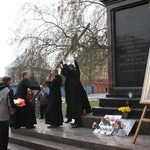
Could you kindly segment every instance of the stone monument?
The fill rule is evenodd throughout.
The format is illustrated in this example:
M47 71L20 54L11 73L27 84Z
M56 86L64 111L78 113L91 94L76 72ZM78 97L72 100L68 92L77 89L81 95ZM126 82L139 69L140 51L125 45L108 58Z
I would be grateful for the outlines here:
M146 68L147 60L150 44L150 0L99 0L106 6L107 12L108 37L109 57L109 65L108 63L109 71L109 95L127 95L129 91L133 91L134 95L141 96L142 89L145 73Z

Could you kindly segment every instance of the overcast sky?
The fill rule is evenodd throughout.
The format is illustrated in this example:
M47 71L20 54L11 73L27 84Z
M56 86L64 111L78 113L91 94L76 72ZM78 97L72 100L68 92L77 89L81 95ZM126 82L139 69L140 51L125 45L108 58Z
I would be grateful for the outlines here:
M8 40L10 36L11 38L10 32L11 34L10 30L12 30L13 26L15 26L14 22L16 18L18 12L21 6L26 0L3 0L5 1L1 1L0 10L0 17L1 21L0 26L0 53L1 51L0 58L0 77L5 75L4 72L4 67L10 64L13 60L13 50L8 44Z
M22 5L26 2L34 3L39 1L41 3L45 4L46 2L48 3L51 1L49 0L3 0L2 2L1 0L0 11L0 17L1 21L0 26L0 53L1 51L0 58L0 77L5 76L4 67L9 65L14 60L13 49L14 48L10 47L8 43L9 37L11 37L11 32L15 25L16 26L15 22L18 13L21 8ZM56 1L58 0L54 0ZM52 1L51 2L52 4Z

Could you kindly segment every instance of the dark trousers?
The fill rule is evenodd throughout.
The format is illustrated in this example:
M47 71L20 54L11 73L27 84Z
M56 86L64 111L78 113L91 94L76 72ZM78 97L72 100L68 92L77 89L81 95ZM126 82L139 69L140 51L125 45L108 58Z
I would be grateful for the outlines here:
M66 118L71 121L73 117L72 114L72 110L70 105L68 104L67 103L66 112Z
M0 121L0 150L7 150L9 135L9 121Z
M40 105L40 114L41 120L43 118L46 113L47 104L43 105Z

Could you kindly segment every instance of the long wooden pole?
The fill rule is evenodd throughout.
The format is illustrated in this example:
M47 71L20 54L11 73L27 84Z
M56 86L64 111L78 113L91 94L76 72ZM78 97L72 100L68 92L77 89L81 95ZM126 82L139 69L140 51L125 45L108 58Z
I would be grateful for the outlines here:
M90 23L88 24L87 25L82 31L77 38L77 41L79 41L81 37L82 37L89 27L90 25ZM71 45L64 55L64 58L66 58L72 49L73 46ZM42 89L40 89L32 99L33 100L39 95ZM62 62L62 60L60 60L60 61L55 67L55 68L59 68ZM42 85L45 86L46 82L46 80L45 80ZM51 77L51 73L50 72L49 79Z

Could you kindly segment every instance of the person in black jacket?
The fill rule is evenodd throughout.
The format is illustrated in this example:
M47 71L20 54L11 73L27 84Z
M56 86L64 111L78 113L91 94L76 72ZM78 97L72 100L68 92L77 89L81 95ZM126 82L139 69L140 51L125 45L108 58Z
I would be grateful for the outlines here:
M72 124L72 128L82 127L81 116L83 114L83 110L84 110L88 113L91 113L91 107L89 103L88 98L84 89L80 81L80 74L79 67L76 60L74 60L75 66L75 68L73 64L67 65L65 61L63 59L63 67L61 71L62 74L66 77L65 82L65 96L67 105L66 112L66 116L67 120L65 123L71 122L73 118L76 121Z
M61 92L61 85L62 79L60 75L59 76L58 71L57 69L53 69L51 73L51 74L53 78L51 82L48 76L47 79L47 85L49 88L50 89L48 103L47 110L46 112L45 123L51 125L47 127L50 128L55 128L60 126L63 125L62 107Z
M30 76L29 72L25 71L22 74L23 79L20 81L17 87L17 90L15 95L15 99L20 98L24 99L25 101L25 106L21 107L17 107L16 111L15 126L16 129L22 127L31 128L35 128L34 124L36 124L35 112L34 114L33 109L34 111L32 104L27 98L27 90L28 88L32 89L37 90L43 89L43 86L41 85L33 85L31 84L29 78L30 80Z

